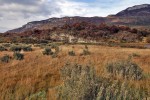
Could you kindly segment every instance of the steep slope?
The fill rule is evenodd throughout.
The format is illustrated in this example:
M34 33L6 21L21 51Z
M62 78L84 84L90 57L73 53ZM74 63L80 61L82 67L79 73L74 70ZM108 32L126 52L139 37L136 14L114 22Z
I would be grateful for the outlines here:
M132 7L130 7L116 14L116 16L150 16L150 4L145 4L141 5L136 5Z
M138 27L136 26L140 27L138 26L146 28L148 28L146 27L150 25L150 4L143 4L141 5L136 5L132 7L130 7L120 12L115 15L113 15L109 16L109 18L107 17L110 23L112 24L123 25L134 26Z

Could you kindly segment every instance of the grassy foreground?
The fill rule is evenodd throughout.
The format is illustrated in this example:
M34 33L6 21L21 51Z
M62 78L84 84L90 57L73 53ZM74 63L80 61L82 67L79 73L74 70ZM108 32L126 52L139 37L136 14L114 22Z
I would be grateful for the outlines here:
M85 47L84 45L63 45L59 46L59 52L57 56L58 57L52 58L51 56L43 55L41 51L45 50L38 47L33 46L32 48L33 50L29 52L25 52L21 51L24 55L24 59L20 61L16 60L12 60L8 63L6 63L0 62L0 100L25 100L23 99L30 100L55 100L57 96L57 93L56 88L64 83L61 77L60 69L67 63L77 64L84 65L89 65L93 66L96 71L96 75L105 78L109 77L109 75L106 70L106 66L108 63L115 62L119 60L121 60L128 59L129 55L131 57L132 61L139 65L143 72L145 78L142 80L128 80L128 82L131 86L133 85L137 88L141 87L145 89L146 89L147 93L150 93L150 51L149 49L145 49L127 48L113 47L90 45L88 47L89 52L90 50L90 55L82 56L80 55ZM14 52L8 51L2 51L4 52L0 52L0 57L2 57L6 54L12 56ZM118 77L114 77L110 80L118 80L123 81L125 80ZM74 51L75 52L75 56L71 56L67 53L70 51Z

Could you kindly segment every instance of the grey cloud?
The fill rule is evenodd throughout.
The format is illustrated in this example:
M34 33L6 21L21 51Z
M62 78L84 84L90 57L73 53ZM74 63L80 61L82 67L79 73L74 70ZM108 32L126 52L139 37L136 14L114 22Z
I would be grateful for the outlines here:
M56 2L51 0L52 1L44 0L4 0L0 1L1 6L0 7L0 16L3 12L3 16L7 15L9 13L16 13L17 16L17 13L21 13L19 14L22 15L23 18L27 18L31 16L32 18L32 15L42 15L40 16L44 15L42 16L50 15L56 12L60 12L60 10ZM28 4L30 5L27 5Z
M7 3L12 4L10 3L22 4L25 5L23 4L27 5L30 5L39 4L37 3L43 1L41 0L1 0L0 3L1 4L9 4Z
M42 18L47 18L53 14L61 12L61 10L57 2L60 0L0 0L0 29L1 27L0 32L11 28L15 28L20 25L20 26L30 21L35 20L42 20ZM12 24L14 25L11 25Z
M4 27L0 27L0 33L3 32L4 32L10 28Z

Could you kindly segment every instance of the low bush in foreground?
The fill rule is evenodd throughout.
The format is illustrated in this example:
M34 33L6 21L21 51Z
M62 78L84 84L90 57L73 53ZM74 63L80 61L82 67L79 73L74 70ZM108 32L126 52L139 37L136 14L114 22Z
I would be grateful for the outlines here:
M11 46L10 49L10 51L16 52L20 52L22 49L22 47L20 46Z
M51 44L51 48L56 50L55 51L54 53L58 54L59 52L59 46L55 44Z
M1 45L5 47L10 47L12 45L9 43L5 43Z
M112 63L107 64L106 69L108 73L110 73L115 76L119 76L124 78L125 79L140 80L144 77L143 76L142 69L135 63L131 61L127 60L122 60L124 61L119 61Z
M64 81L64 84L57 90L59 91L58 94L58 99L61 100L89 100L96 99L98 84L98 80L99 81L95 75L95 72L93 68L89 66L82 67L81 65L76 65L78 64L73 65L69 64L66 64L61 70L61 74Z
M7 51L7 49L5 47L1 46L0 47L0 51Z
M60 100L142 100L147 98L148 96L148 94L145 89L141 88L137 88L129 84L126 81L122 82L118 80L111 80L111 78L109 78L97 77L95 71L93 67L89 66L83 66L76 64L67 64L60 70L63 81L63 86L62 84L59 88L58 86L58 95L57 99Z
M43 52L42 51L43 55L53 55L53 53L51 49L52 48L45 48Z
M16 60L23 60L24 58L24 54L22 54L17 52L13 54L13 58Z
M32 48L29 46L25 46L21 48L23 49L21 50L26 51L32 51Z
M53 47L49 48L51 47L47 48L45 48L43 52L42 51L43 55L51 55L52 58L56 58L58 55L59 51L59 47L57 46ZM54 51L51 50L55 49L54 50Z
M11 59L12 58L8 55L5 55L0 59L1 61L2 62L8 63Z

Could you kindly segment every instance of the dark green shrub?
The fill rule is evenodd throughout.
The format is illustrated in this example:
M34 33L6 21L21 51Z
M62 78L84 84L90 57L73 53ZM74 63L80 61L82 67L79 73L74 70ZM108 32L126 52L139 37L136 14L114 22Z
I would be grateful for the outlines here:
M1 63L2 62L8 63L11 59L12 58L8 55L4 55L1 59Z
M54 52L51 56L52 58L56 58L58 55L55 53Z
M22 47L20 46L12 46L10 49L10 51L16 52L20 52L22 49Z
M52 47L50 48L54 48L58 47L58 45L54 43L53 43L49 45Z
M59 52L59 46L55 44L51 44L51 48L54 49L55 49L55 53L58 54Z
M24 58L24 54L23 54L16 52L13 54L13 58L16 60L23 60Z
M125 79L126 79L141 80L143 77L142 69L135 63L132 62L128 60L122 60L124 61L119 61L112 63L107 64L106 68L107 72L108 72L116 76L120 76L124 78Z
M59 47L58 46L55 46L53 48L51 47L51 48L45 48L44 51L42 52L43 53L43 55L51 55L52 56L52 58L56 58L59 52ZM54 49L55 51L52 51L52 49ZM51 48L52 48L52 49Z
M68 55L73 56L75 56L75 52L74 51L70 51L69 50Z
M0 47L0 51L7 51L7 49L5 47L1 46Z
M34 44L34 47L38 47L42 49L46 47L48 47L44 44Z
M4 43L6 44L2 44L2 46L6 47L10 47L12 45L8 43Z
M32 48L29 46L25 46L21 48L23 49L21 50L26 51L32 51Z
M42 45L38 44L34 44L34 47L40 47Z
M42 51L43 55L53 55L53 53L51 49L52 48L45 48L43 52Z

